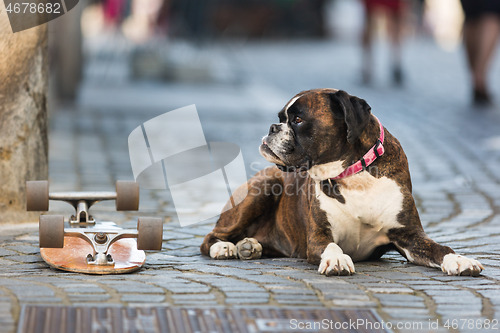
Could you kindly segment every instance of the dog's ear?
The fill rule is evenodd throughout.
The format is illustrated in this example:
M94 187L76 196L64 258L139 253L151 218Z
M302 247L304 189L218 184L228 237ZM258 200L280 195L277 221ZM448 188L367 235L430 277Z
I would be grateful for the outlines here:
M352 144L361 134L369 121L371 112L371 108L364 99L349 95L349 94L341 90L331 94L331 105L332 111L337 118L343 119L347 125L347 141Z

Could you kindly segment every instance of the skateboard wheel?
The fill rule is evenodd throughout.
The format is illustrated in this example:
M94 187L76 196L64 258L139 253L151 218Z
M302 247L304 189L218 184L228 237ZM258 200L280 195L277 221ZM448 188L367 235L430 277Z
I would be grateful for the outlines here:
M41 248L63 248L64 244L64 217L61 215L41 215L39 219L39 244Z
M139 209L139 187L138 183L131 181L116 181L116 207L117 211L130 211Z
M157 251L161 250L162 246L163 230L163 222L161 218L140 217L138 220L138 227L137 248L140 250L153 250Z
M27 205L26 207L27 211L47 211L49 207L49 188L48 181L26 181L26 201Z

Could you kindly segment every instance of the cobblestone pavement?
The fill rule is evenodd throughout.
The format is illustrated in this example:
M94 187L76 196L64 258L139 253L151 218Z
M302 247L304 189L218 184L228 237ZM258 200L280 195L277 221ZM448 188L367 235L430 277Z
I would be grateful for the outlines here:
M457 331L485 331L487 320L500 327L500 186L500 109L475 110L470 107L463 60L460 52L443 52L426 40L415 40L407 44L407 80L404 88L394 88L385 80L386 66L380 56L376 87L362 87L357 84L359 55L356 46L347 42L248 43L239 46L219 44L204 50L206 58L213 60L214 67L224 79L205 84L181 83L134 83L127 80L126 60L130 50L126 44L118 44L90 59L77 107L60 107L51 114L50 149L50 190L110 190L116 179L132 179L127 147L127 137L131 130L150 118L181 106L196 103L208 140L228 141L241 145L249 175L267 165L257 152L258 143L284 103L299 90L317 87L336 87L365 98L385 126L401 141L410 162L415 195L425 229L431 237L463 254L479 259L486 268L479 278L446 276L441 271L409 264L397 253L388 253L380 261L356 263L356 275L345 277L324 277L303 260L282 258L276 259L214 261L200 256L199 249L202 238L213 226L213 221L182 228L176 223L175 211L167 191L141 191L141 213L116 213L112 204L102 203L95 207L95 215L134 228L137 215L165 217L163 251L148 254L146 267L135 274L102 277L56 271L48 268L39 255L36 223L0 226L0 331L14 331L22 305L28 304L73 305L96 305L251 306L355 308L373 308L383 321L392 323L394 331L446 331L445 324L458 327ZM71 212L64 204L51 203L51 211ZM205 203L196 201L193 205L193 215ZM498 61L494 87L500 87ZM438 319L439 327L431 326Z

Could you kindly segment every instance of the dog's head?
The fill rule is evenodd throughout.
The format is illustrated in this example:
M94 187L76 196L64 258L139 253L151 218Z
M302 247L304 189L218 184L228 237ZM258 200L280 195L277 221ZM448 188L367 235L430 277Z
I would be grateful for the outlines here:
M361 134L368 123L370 118L371 107L362 99L352 96L341 90L331 89L316 89L302 92L293 97L278 114L280 123L271 125L268 135L263 138L260 148L260 153L269 161L281 167L290 168L308 169L312 166L339 160L349 146L354 144Z

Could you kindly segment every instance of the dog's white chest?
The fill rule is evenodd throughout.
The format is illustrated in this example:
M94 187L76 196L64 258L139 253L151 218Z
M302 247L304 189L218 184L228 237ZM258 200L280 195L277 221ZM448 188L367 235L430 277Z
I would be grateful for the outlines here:
M363 172L345 179L345 185L340 187L340 194L345 198L345 204L329 197L320 190L319 182L316 182L315 190L320 204L320 208L326 212L335 243L355 261L367 259L376 247L390 243L387 234L388 230L402 226L397 220L397 215L402 211L403 195L399 186L392 180L386 177L374 178L368 172Z

